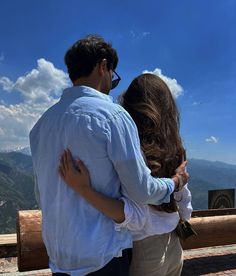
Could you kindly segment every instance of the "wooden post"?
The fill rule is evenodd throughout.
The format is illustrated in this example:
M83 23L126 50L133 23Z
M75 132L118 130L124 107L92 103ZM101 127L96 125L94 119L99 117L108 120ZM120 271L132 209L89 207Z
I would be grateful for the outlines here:
M18 268L20 272L25 271L48 268L48 261L49 261L45 246L44 245L41 234L41 211L37 210L33 210L29 211L19 211L17 221L17 240L18 262Z

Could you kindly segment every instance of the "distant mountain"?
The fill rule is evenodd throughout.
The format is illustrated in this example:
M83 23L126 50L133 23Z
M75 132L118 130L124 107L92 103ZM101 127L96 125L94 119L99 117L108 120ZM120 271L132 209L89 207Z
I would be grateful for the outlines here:
M189 187L192 193L192 202L194 209L208 209L208 190L227 189L231 189L229 188L236 189L236 165L227 164L222 162L217 162L219 161L214 162L205 160L195 159L190 159L188 165L188 171L190 175Z
M31 157L31 151L29 146L27 147L19 147L12 149L4 150L0 150L0 153L6 153L15 152L22 153L26 155L30 155Z
M15 232L16 211L22 209L38 209L34 194L34 182L31 156L14 151L15 152L0 153L0 233L8 233ZM236 165L232 165L220 162L213 162L204 160L190 159L188 166L188 171L190 174L189 187L192 193L192 202L194 209L208 209L208 190L236 188Z
M38 208L35 198L34 193L34 185L32 163L31 157L21 153L15 152L11 152L9 153L0 153L0 233L8 233L15 232L16 215L16 211L22 209L33 209Z
M30 147L21 147L23 148L19 148L15 150L15 152L19 152L25 154L26 155L30 155L31 157L31 152Z

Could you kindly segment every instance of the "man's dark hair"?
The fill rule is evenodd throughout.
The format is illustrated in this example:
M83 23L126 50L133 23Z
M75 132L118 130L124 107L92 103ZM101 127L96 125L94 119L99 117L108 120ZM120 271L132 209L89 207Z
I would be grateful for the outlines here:
M103 59L107 59L107 64L108 70L112 69L114 70L117 66L118 62L118 58L116 50L112 47L111 43L105 42L103 38L97 35L89 35L84 38L78 41L70 48L68 50L65 55L64 60L68 70L69 76L72 82L76 81L78 78L83 77L89 76L92 72L97 63L101 62Z

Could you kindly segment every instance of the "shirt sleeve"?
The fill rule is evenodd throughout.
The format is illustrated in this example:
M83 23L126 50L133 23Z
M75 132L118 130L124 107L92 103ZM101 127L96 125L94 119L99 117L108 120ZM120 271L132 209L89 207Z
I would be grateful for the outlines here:
M177 202L179 209L180 215L181 215L183 219L188 220L192 217L191 216L193 210L191 202L191 193L189 189L188 188L188 184L186 184L181 191L177 192L174 193L174 197Z
M126 228L131 231L137 231L142 230L145 225L147 217L147 215L145 215L145 206L140 206L128 198L124 197L123 197L120 199L124 202L124 206L125 220L121 223L115 223L115 229L116 231L120 231L122 228Z
M108 138L107 147L108 155L120 179L121 183L122 193L131 199L139 203L146 204L152 204L157 205L171 201L170 200L170 195L174 189L174 183L172 179L162 178L152 178L150 169L147 167L141 152L140 143L137 128L133 120L127 112L122 111L109 122L107 134Z

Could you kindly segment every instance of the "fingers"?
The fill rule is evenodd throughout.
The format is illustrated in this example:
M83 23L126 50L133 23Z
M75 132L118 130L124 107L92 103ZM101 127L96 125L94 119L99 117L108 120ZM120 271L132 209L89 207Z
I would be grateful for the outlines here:
M88 175L88 171L86 167L83 163L83 162L78 159L77 161L74 160L72 156L71 151L68 149L66 149L61 156L60 161L59 167L58 169L60 176L64 179L71 175L78 173L87 173Z
M184 171L185 172L177 173L176 174L174 177L171 178L175 181L176 184L177 182L175 189L175 191L179 191L182 190L183 187L187 184L189 179L189 175L188 173ZM179 180L176 182L176 177Z
M60 161L60 162L58 170L60 175L64 180L66 176L66 174L68 171L68 165L67 156L66 156L67 154L65 150L61 156Z
M89 174L88 169L87 168L81 160L77 160L76 165L77 163L78 168L82 174Z
M64 172L65 175L65 172L69 170L74 168L73 158L72 157L71 152L67 149L66 151L65 149L61 157L60 161L60 165L62 168Z
M64 170L62 166L59 166L58 170L59 172L59 176L60 174L61 178L65 179L65 174Z
M65 152L66 160L68 164L70 163L72 159L72 155L69 149L66 149Z
M175 172L178 173L180 173L185 172L188 161L184 161L184 163L183 161L179 167L178 166Z
M66 151L65 149L65 161L66 169L69 170L73 168L74 166L72 156L70 151L69 150L68 148Z
M187 160L185 161L183 161L179 167L179 168L184 169L186 166L188 162Z
M65 153L65 152L66 151L64 151L60 159L60 166L62 169L65 174L66 168Z
M182 180L184 185L187 184L187 183L189 179L189 175L186 171L185 173L177 174L178 177L181 177Z
M66 170L64 156L64 152L60 159L60 162L58 170L59 172L59 174L64 180L66 175Z
M63 156L64 160L65 169L68 170L69 170L69 158L67 150L64 150Z

